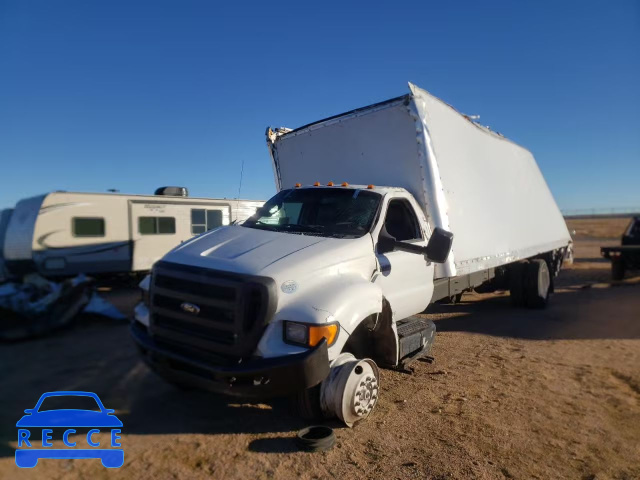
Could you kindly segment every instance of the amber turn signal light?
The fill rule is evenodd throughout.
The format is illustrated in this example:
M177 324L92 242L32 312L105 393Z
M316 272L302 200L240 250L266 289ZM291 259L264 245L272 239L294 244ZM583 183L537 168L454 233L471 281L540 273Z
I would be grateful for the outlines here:
M285 343L307 347L315 347L325 338L327 342L327 346L333 345L337 339L340 327L337 322L319 325L285 321L283 334Z
M327 338L327 346L331 346L335 341L337 337L338 329L338 324L327 324L329 325L317 326L309 326L309 332L308 343L310 347L316 346L323 338Z

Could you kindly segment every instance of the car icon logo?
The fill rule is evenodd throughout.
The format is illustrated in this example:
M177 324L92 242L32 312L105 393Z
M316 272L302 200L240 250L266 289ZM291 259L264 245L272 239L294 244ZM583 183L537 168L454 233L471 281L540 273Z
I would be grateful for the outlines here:
M43 394L34 408L26 409L25 414L16 424L18 428L18 444L15 454L15 463L20 468L34 468L40 459L100 459L103 466L107 468L120 468L124 462L124 451L120 442L122 423L114 414L114 409L106 409L96 393L79 391L58 391ZM63 429L61 449L53 446L54 436L59 435ZM70 408L78 399L83 400L82 408ZM59 399L65 408L52 408L51 402L58 403ZM100 434L109 436L99 441Z
M200 310L199 306L195 304L187 302L185 302L180 305L180 307L184 312L189 313L195 315L199 314Z

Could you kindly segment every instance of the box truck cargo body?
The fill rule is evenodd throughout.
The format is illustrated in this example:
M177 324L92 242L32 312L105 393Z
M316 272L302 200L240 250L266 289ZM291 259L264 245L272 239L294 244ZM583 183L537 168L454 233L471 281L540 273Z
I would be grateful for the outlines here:
M431 320L418 316L433 300L457 300L462 292L477 287L510 289L515 306L545 307L571 239L552 196L530 152L469 119L413 84L410 94L294 129L267 129L267 138L278 193L242 225L224 227L180 245L154 266L146 315L133 322L131 332L149 366L169 381L238 396L294 395L301 415L337 416L349 426L367 417L375 406L379 391L378 365L399 369L430 352L436 329Z
M432 228L439 226L454 233L453 249L446 263L436 266L436 277L461 275L505 264L558 248L566 247L570 239L564 220L531 153L524 148L461 115L450 106L416 86L410 84L411 94L302 127L292 131L283 130L272 132L269 141L278 189L291 188L297 183L310 185L317 181L324 185L330 181L339 183L386 185L404 188L412 194L425 214L428 225Z

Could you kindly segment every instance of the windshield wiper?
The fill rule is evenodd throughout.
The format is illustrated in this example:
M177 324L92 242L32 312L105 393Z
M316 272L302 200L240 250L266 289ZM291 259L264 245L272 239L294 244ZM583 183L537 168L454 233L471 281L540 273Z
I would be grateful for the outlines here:
M324 233L324 227L317 225L313 225L291 224L284 224L279 227L288 230L295 230L303 232L307 232Z
M277 230L275 226L271 224L264 223L257 221L258 222L248 223L244 222L243 226L250 228L262 229L267 230L273 230L273 231Z

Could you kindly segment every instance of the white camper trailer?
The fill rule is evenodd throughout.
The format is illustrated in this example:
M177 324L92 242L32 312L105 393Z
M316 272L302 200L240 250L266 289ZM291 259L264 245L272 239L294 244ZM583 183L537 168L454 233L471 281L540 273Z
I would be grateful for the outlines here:
M66 276L80 273L93 274L149 271L156 261L174 247L194 236L224 225L245 220L262 205L263 201L201 198L164 195L133 195L105 193L53 192L19 201L9 222L4 242L3 253L7 268L14 274L36 271L45 276ZM185 189L173 189L181 192Z

